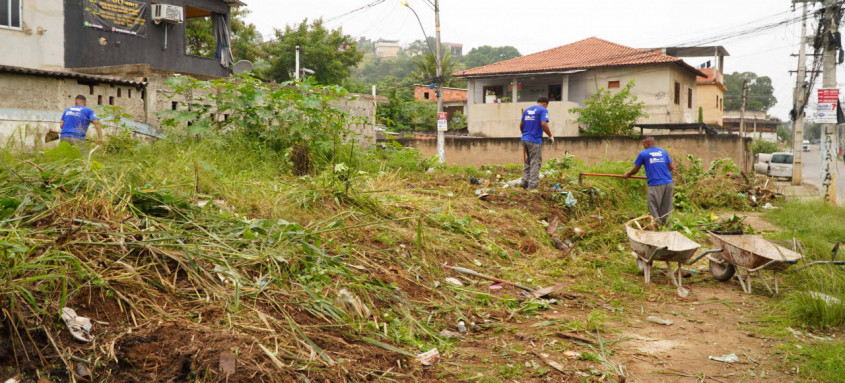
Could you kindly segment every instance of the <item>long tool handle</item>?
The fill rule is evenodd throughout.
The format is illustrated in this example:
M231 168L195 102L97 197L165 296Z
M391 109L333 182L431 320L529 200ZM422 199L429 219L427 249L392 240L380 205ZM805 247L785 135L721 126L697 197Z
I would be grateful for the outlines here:
M646 177L640 176L636 176L626 177L623 175L612 174L590 173L579 173L579 185L582 184L582 180L584 176L597 176L602 177L623 178L642 179L646 179Z
M480 278L488 280L495 282L514 286L521 289L529 292L533 292L535 290L528 287L512 282L504 280L494 277L482 274L466 268L458 267L446 266L460 273L471 275Z

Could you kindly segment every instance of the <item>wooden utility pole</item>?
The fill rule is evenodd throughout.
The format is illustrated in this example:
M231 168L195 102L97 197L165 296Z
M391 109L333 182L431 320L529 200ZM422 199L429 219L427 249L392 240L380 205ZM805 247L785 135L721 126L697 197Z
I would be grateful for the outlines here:
M740 137L739 144L739 148L740 168L743 172L747 170L746 167L745 141L744 140L746 135L745 118L745 114L747 95L748 86L747 85L747 81L744 81L742 87L742 91L740 113L740 122L739 133Z
M799 61L797 71L796 85L794 89L793 106L794 110L793 117L793 170L792 185L801 185L803 178L803 133L806 99L806 89L805 85L806 77L806 50L807 40L806 36L807 12L807 4L806 1L803 5L802 29L800 38Z
M437 83L437 107L438 117L443 111L443 73L441 51L441 40L440 19L439 0L434 0L435 24L435 40L435 51ZM437 140L438 160L441 164L445 162L445 133L438 128L437 135Z
M837 51L840 47L839 42L832 38L839 28L839 18L841 7L837 0L825 0L824 24L823 33L823 88L830 89L837 88L836 71ZM836 204L837 200L836 170L837 164L837 159L835 134L836 124L822 124L821 140L823 149L822 156L822 172L821 185L823 198Z

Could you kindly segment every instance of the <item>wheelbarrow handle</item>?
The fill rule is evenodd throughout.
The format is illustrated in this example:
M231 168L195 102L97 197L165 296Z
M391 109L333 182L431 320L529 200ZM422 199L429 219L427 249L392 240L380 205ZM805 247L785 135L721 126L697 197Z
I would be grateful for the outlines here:
M709 254L721 253L724 249L713 249L705 251L693 259L687 262L687 265L691 265L695 263L701 259Z
M796 269L790 270L790 272L797 272L804 269L817 265L828 265L841 266L845 265L845 261L816 261L800 267Z

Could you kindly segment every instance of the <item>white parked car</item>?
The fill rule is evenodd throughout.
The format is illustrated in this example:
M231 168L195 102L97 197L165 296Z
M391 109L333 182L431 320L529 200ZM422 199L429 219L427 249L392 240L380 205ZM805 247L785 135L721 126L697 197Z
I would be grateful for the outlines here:
M769 163L767 175L774 177L782 177L791 179L793 174L793 153L789 152L779 152L773 153Z
M771 160L772 154L760 153L755 156L756 158L754 166L754 171L757 173L764 174L768 175L769 169L769 164Z
M810 141L807 140L803 140L802 144L802 148L804 152L809 152L810 150Z

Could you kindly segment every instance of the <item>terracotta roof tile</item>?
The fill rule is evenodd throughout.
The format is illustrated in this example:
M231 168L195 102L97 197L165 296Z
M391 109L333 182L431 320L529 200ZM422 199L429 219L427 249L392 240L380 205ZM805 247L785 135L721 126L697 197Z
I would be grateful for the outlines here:
M714 78L714 68L703 68L698 70L703 73L706 77L698 77L697 79L697 83L707 83L715 81Z
M657 51L642 50L621 45L594 37L580 41L532 54L484 66L470 69L453 74L459 77L488 76L486 75L526 73L568 70L618 66L638 65L664 63L676 63L685 67L693 72L698 76L704 76L701 72L685 63L682 59L661 54Z

